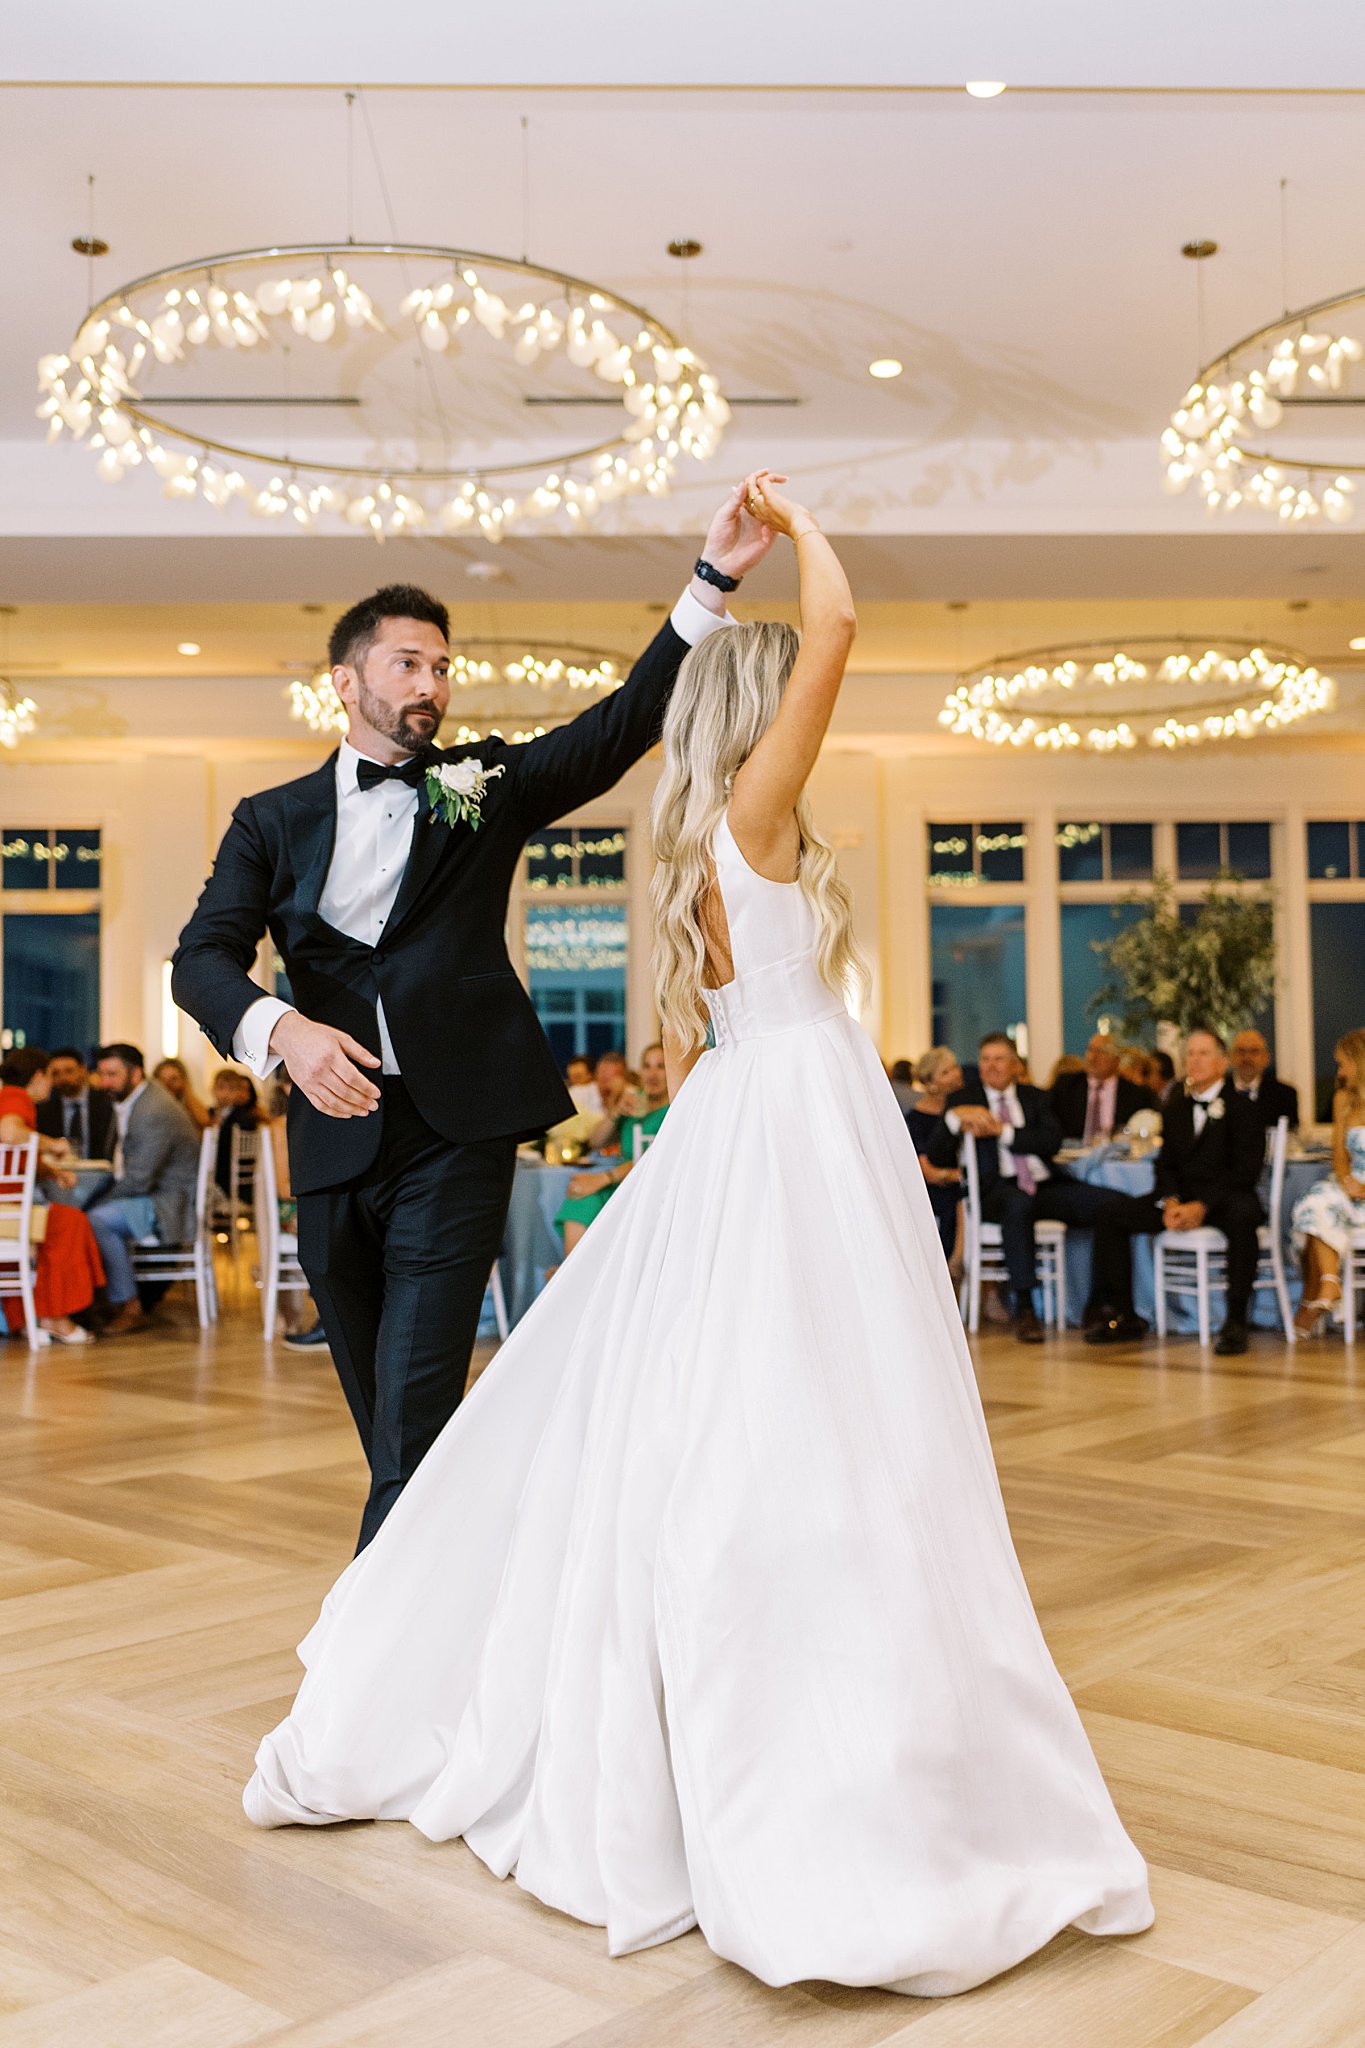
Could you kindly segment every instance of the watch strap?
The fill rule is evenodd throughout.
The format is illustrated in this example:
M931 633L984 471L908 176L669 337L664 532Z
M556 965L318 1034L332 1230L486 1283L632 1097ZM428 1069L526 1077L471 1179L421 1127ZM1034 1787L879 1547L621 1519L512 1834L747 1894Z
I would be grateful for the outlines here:
M716 568L703 557L699 557L694 566L694 573L702 580L712 585L724 593L733 592L743 579L729 576Z

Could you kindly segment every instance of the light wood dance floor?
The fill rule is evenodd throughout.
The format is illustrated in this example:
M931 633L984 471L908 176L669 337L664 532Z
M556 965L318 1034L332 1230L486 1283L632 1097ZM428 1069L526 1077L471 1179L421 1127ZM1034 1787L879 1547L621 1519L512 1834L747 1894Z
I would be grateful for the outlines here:
M202 1342L176 1305L146 1338L79 1354L0 1348L4 1513L0 1537L0 1796L7 1811L0 1854L0 2048L232 2048L248 2043L443 2048L865 2048L908 2041L915 2048L1341 2048L1365 2042L1365 1345L1357 1376L1340 1343L1289 1350L1263 1335L1247 1359L1202 1362L1192 1343L1097 1355L1072 1339L1027 1351L996 1335L981 1340L980 1373L1016 1539L1051 1646L1076 1697L1123 1817L1153 1866L1157 1927L1125 1943L1066 1935L1008 1977L956 2001L924 2002L815 1984L774 1992L712 1956L699 1935L614 1963L599 1932L562 1919L493 1877L459 1844L435 1847L402 1825L256 1833L238 1805L256 1741L287 1709L299 1673L293 1650L348 1553L361 1499L361 1463L327 1355L264 1351L255 1319L237 1310Z

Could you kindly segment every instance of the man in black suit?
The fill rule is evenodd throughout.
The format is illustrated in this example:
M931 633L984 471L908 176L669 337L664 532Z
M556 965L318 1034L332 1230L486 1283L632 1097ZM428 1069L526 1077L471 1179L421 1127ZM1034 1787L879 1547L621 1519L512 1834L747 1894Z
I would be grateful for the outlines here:
M1053 1163L1063 1135L1043 1090L1016 1079L1017 1057L1012 1039L998 1031L980 1042L978 1077L949 1098L942 1123L930 1137L927 1155L932 1166L956 1166L964 1137L975 1145L983 1220L1000 1225L1003 1253L1009 1273L1015 1334L1022 1343L1041 1343L1045 1334L1032 1306L1036 1280L1034 1222L1040 1219L1060 1220L1075 1228L1091 1228L1118 1197L1058 1174Z
M52 1055L48 1066L53 1085L48 1099L37 1107L37 1129L44 1136L68 1139L76 1158L113 1159L117 1134L114 1103L104 1091L90 1086L90 1074L82 1054L74 1047L62 1047Z
M528 995L509 963L504 934L509 892L527 837L604 792L657 740L670 691L689 646L727 620L721 595L765 555L773 535L746 512L741 485L715 516L693 582L622 688L565 726L522 746L494 738L441 753L433 744L450 696L446 608L412 586L392 586L347 612L330 637L331 678L350 716L349 737L318 771L240 803L174 960L174 999L203 1025L216 1049L263 1075L282 1059L293 1080L287 1124L301 1257L373 1474L359 1540L366 1545L461 1398L486 1283L502 1239L518 1141L570 1116L573 1107ZM248 973L267 928L286 966L296 1008L263 995ZM427 778L439 769L450 796Z
M1119 1074L1120 1051L1112 1036L1098 1032L1088 1043L1084 1072L1060 1075L1050 1091L1050 1105L1066 1139L1088 1143L1124 1129L1130 1117L1139 1110L1156 1106L1152 1092Z
M1258 1030L1248 1029L1239 1033L1233 1041L1230 1050L1230 1059L1236 1091L1258 1115L1263 1129L1268 1130L1283 1116L1288 1118L1291 1130L1298 1126L1298 1098L1296 1089L1272 1073L1269 1049L1264 1037Z
M1147 1323L1132 1312L1130 1236L1213 1227L1227 1237L1226 1320L1214 1348L1221 1355L1237 1355L1247 1350L1247 1317L1259 1254L1257 1232L1264 1213L1256 1190L1265 1155L1265 1127L1256 1111L1231 1084L1225 1041L1212 1029L1195 1029L1186 1039L1184 1088L1170 1097L1163 1114L1163 1135L1152 1195L1123 1197L1095 1229L1093 1292L1103 1299L1106 1313L1087 1333L1087 1343L1131 1342L1146 1333Z

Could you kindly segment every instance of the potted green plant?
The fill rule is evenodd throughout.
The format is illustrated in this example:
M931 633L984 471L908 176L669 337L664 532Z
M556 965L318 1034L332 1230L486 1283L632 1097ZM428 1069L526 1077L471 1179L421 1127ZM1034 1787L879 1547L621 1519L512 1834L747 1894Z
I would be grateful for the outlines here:
M1275 982L1274 898L1266 888L1253 894L1226 886L1239 878L1227 872L1206 889L1196 915L1187 921L1180 916L1170 876L1157 873L1149 891L1134 891L1122 898L1119 908L1136 907L1139 915L1111 938L1091 942L1106 971L1106 980L1092 1000L1091 1009L1117 1015L1124 1035L1149 1038L1163 1022L1183 1035L1198 1025L1211 1026L1227 1037L1251 1023L1269 1001Z

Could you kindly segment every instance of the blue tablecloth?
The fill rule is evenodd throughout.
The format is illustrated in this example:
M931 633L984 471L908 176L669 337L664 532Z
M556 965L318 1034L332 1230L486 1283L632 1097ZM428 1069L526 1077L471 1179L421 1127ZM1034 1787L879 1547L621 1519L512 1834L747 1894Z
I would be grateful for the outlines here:
M1067 1164L1066 1170L1075 1178L1133 1196L1151 1193L1155 1177L1155 1158L1131 1159L1115 1147L1104 1145ZM1292 1302L1297 1302L1299 1287L1297 1268L1288 1239L1293 1206L1303 1193L1331 1170L1328 1160L1290 1160L1286 1164L1283 1216L1287 1278ZM1090 1287L1092 1233L1068 1228L1066 1247L1068 1321L1079 1326ZM1134 1312L1154 1323L1155 1302L1153 1240L1150 1236L1135 1236L1131 1241ZM1182 1332L1197 1328L1196 1306L1191 1297L1172 1296L1168 1304L1168 1328ZM1261 1326L1279 1328L1279 1313L1273 1294L1266 1290L1253 1295L1252 1321ZM1222 1290L1214 1289L1214 1323L1221 1318ZM1268 1213L1268 1176L1263 1179L1260 1192Z

